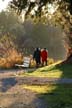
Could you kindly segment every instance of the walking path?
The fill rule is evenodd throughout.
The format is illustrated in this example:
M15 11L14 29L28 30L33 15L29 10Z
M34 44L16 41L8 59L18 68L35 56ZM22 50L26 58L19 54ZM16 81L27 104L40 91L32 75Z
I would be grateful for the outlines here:
M44 100L38 97L37 93L33 92L30 90L23 88L20 87L20 85L25 85L23 84L32 85L38 85L53 84L72 84L72 79L68 78L59 78L61 79L57 78L39 77L31 77L33 76L28 77L24 76L25 77L21 77L14 75L16 74L20 72L20 73L24 71L25 70L7 70L9 71L0 70L0 108L48 108L48 107L44 101Z
M19 69L15 69L13 70L5 70L7 71L3 70L0 70L0 81L3 80L4 82L4 79L6 83L7 81L10 85L13 81L15 84L14 80L19 84L23 83L26 84L46 84L50 83L57 84L72 84L72 78L52 78L48 77L50 78L46 77L40 77L26 76L21 77L17 74L21 73L20 74L24 72L25 71L29 71L27 70L31 71L30 70L32 71L36 69L30 69L26 70L25 68L25 70L21 69L23 70Z
M21 83L23 84L27 84L31 85L30 84L37 85L41 84L39 85L46 84L51 84L49 83L54 84L72 84L72 79L66 78L59 78L61 79L57 78L52 78L48 77L50 78L46 77L17 77L16 79L20 85Z
M65 83L65 84L69 84L72 83L72 78L51 78L49 77L49 78L48 77L33 77L33 76L24 76L24 77L19 77L19 75L18 74L20 73L21 74L21 71L23 73L23 72L34 71L35 70L35 68L34 69L10 69L10 70L0 70L0 81L5 79L5 82L7 80L7 82L11 83L12 82L13 82L12 79L15 79L18 82L18 84L24 83L24 84L48 84L48 83L57 83L57 84L61 84L62 83L62 84ZM11 81L10 81L11 80Z

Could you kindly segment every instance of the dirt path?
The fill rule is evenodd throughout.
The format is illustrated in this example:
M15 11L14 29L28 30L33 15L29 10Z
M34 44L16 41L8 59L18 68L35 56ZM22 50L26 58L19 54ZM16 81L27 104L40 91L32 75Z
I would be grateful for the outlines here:
M54 83L60 84L60 83L64 84L62 83L66 84L70 84L71 83L72 85L72 78L52 78L48 77L50 78L46 77L38 77L40 78L36 77L31 77L33 76L28 77L24 76L26 77L18 77L20 72L20 75L22 73L30 71L34 71L36 69L34 68L30 69L32 68L28 69L12 69L4 70L0 70L0 80L4 80L11 84L12 81L13 83L17 82L20 84L22 83L27 84L46 84L51 83L56 84ZM15 81L16 82L14 82L14 81Z
M27 89L23 88L22 89L20 85L24 84L33 85L31 84L39 85L50 84L48 83L57 84L72 84L72 79L62 78L64 79L60 78L62 79L56 78L47 78L43 77L45 78L41 77L43 78L39 77L41 78L35 77L21 77L15 76L15 73L22 72L25 70L21 70L22 71L20 72L21 71L19 70L17 70L13 71L15 70L9 71L2 71L0 70L1 71L0 76L0 108L48 108L45 103L43 99L42 101L42 99L38 97L38 94Z
M43 100L39 99L36 95L37 94L29 90L25 89L19 89L21 88L17 86L15 87L14 87L7 91L6 93L0 94L0 108L48 108L43 106L45 105L42 103L44 103Z
M24 88L20 86L18 82L13 78L9 78L5 79L5 78L1 80L0 81L0 108L47 108L46 104L45 104L44 100L40 99L37 94L38 93L33 92L30 90Z
M24 84L23 82L21 83L21 80L14 76L14 74L11 70L11 72L7 71L6 72L4 71L0 73L0 108L47 108L46 104L45 104L44 100L40 99L37 94L37 93L31 91L20 86L20 84ZM14 71L17 72L19 71Z

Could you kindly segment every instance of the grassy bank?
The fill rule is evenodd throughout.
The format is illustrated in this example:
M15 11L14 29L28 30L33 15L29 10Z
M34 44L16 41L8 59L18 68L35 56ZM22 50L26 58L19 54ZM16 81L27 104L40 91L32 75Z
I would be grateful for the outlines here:
M72 85L70 84L49 84L47 85L23 85L21 86L27 89L31 90L37 93L38 96L46 102L48 107L45 108L72 108ZM55 78L53 77L60 78L72 78L72 64L66 64L62 65L60 64L56 65L58 64L55 64L41 68L37 69L37 70L32 72L32 71L24 73L21 75L28 76L43 77L51 77Z
M72 78L72 64L66 64L62 65L58 64L60 65L54 64L52 64L52 65L41 68L34 70L36 71L31 71L25 72L22 74L20 75L23 76L28 76L41 77L47 77L60 78Z
M64 84L65 85L50 85L38 86L40 85L36 86L35 85L29 86L27 85L21 86L27 89L29 89L37 93L38 97L39 97L44 100L47 104L48 108L72 108L72 85L68 85Z

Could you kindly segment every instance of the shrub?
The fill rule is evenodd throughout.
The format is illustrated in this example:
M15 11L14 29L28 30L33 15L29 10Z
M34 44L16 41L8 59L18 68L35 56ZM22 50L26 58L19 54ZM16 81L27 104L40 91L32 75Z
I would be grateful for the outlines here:
M0 43L0 50L1 48L0 53L0 57L1 55L0 60L0 67L5 68L9 68L13 67L16 63L22 63L23 58L21 53L18 52L16 46L13 42L9 35L5 35L1 38Z
M11 49L11 51L10 51L8 56L1 58L0 59L0 67L5 68L10 68L14 66L15 66L16 63L20 64L21 63L22 63L23 58L20 52L19 54L15 49Z
M54 59L52 58L48 58L47 62L48 60L47 64L49 65L54 63Z

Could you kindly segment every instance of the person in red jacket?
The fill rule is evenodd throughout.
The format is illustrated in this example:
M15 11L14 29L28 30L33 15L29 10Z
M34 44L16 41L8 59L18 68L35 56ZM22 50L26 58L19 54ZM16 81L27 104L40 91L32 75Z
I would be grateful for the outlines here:
M42 65L43 67L45 63L46 66L47 64L48 53L45 47L41 52L41 57Z

